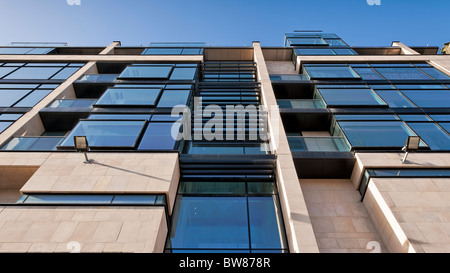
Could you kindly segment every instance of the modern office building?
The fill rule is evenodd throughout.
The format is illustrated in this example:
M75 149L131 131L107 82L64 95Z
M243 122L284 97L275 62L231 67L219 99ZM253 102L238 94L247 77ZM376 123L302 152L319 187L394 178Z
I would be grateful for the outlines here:
M397 41L386 47L366 47L350 46L334 33L299 31L285 34L285 44L278 47L265 47L258 42L246 47L215 47L200 43L153 43L146 47L125 47L116 41L105 47L71 47L65 44L16 44L0 48L0 252L44 252L225 253L449 252L450 245L450 56L441 54L438 47L409 47Z

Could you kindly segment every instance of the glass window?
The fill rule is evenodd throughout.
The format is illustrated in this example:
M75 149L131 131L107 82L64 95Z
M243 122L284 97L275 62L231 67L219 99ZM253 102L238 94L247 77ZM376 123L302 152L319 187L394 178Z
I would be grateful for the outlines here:
M327 41L326 43L325 40L321 38L288 38L288 42L289 41L291 46L311 45L327 45Z
M65 80L71 76L77 71L79 70L79 67L67 67L65 68L59 72L54 76L51 78L54 79Z
M25 203L32 204L34 203L39 204L46 203L46 204L50 203L57 204L110 204L113 197L113 195L63 195L39 194L29 195L25 202Z
M329 106L341 106L352 105L371 106L386 105L373 91L372 89L318 89L325 102Z
M4 90L0 90L0 107L10 107L23 97L31 91L29 90L8 90L2 89Z
M175 67L170 78L170 80L194 80L196 73L197 68L191 68L187 67L185 68L179 67L181 68Z
M444 85L440 84L398 84L394 85L399 89L436 89L447 89Z
M0 48L0 54L3 55L16 54L20 55L21 54L25 54L31 50L31 48L22 48L10 47L6 47L4 48Z
M344 48L340 49L333 49L333 50L336 54L337 55L358 55L353 49L349 49Z
M54 137L18 137L10 140L6 145L2 147L2 150L19 150L23 151L32 150L47 151L56 150L56 147L61 143L64 138Z
M54 100L50 105L49 103L48 108L91 108L92 106L96 101L95 99L64 99L62 100Z
M383 67L379 68L375 68L382 76L388 80L431 80L431 78L416 68L412 67Z
M446 108L450 107L450 91L446 90L439 91L437 90L428 90L424 91L418 90L410 90L406 91L402 91L410 100L420 107L439 108Z
M0 78L1 78L8 74L16 69L16 67L0 67Z
M431 121L431 120L427 115L423 114L424 115L419 114L417 115L398 115L402 120L407 121Z
M450 150L450 136L440 128L437 124L433 123L407 123L413 129L430 148L432 150Z
M119 78L148 78L153 79L151 78L160 79L167 79L169 76L172 70L173 66L149 66L139 65L135 65L133 66L129 66L120 74Z
M378 73L371 68L353 68L359 75L364 80L384 80Z
M47 54L54 50L54 48L33 48L33 49L26 53L27 54L40 55Z
M88 119L92 119L109 120L149 120L151 115L150 114L146 115L132 114L93 114L89 115Z
M369 85L369 87L376 90L380 89L384 90L382 89L395 89L394 86L390 85Z
M200 48L184 48L182 54L183 55L198 55L202 53L202 49Z
M151 121L165 121L172 122L177 121L183 116L174 116L167 114L155 114L151 117Z
M183 181L177 194L238 194L242 195L246 193L246 188L244 182L189 182Z
M74 147L74 136L87 136L88 143L90 147L134 147L144 125L146 121L107 121L85 120L79 122L66 138L60 146L67 147Z
M405 97L399 92L394 90L377 90L376 93L390 106L388 107L397 108L412 108L417 107L412 103Z
M20 118L23 114L1 114L0 116L0 120L5 121L15 121Z
M450 134L450 123L439 123L439 125L443 128Z
M340 39L324 39L327 44L331 46L348 46L347 44Z
M421 68L419 69L426 73L433 78L439 80L439 79L448 80L449 78L450 77L446 75L440 71L432 67L428 67L430 68Z
M440 121L449 121L450 123L450 115L430 115L430 117L434 120L439 122Z
M173 150L176 142L176 140L172 135L172 129L176 135L179 132L181 124L179 123L152 122L148 126L144 135L141 141L138 150Z
M151 106L155 106L157 98L161 92L161 88L146 89L130 88L110 88L105 92L97 102L96 105L132 105Z
M408 136L412 136L416 135L401 121L373 121L369 122L357 121L339 121L338 123L342 129L345 135L352 147L402 147L404 146Z
M302 49L295 49L298 55L335 55L335 53L332 49L326 48L320 49L322 48L304 48Z
M61 70L61 67L22 67L6 77L4 78L7 79L45 79L43 80L49 79L54 75Z
M6 129L12 124L14 123L12 122L0 121L0 133L4 131Z
M49 94L53 90L44 90L39 89L35 90L24 98L21 101L14 105L14 107L33 107Z
M283 247L283 243L281 240L279 231L280 229L279 225L282 221L277 217L277 213L280 209L276 207L276 201L274 200L275 196L269 196L267 197L248 197L248 203L250 231L251 236L250 239L252 248L270 249L279 249Z
M147 48L143 53L143 55L180 55L182 51L182 48Z
M399 118L395 115L351 115L338 114L336 115L335 116L336 120L399 120Z
M158 107L173 107L179 105L186 105L190 94L190 90L165 90L161 97L157 106Z
M305 69L311 78L312 79L316 79L339 78L353 78L358 79L360 78L356 72L351 68L347 66L321 66L323 67L317 66L305 66Z
M247 202L246 197L214 197L192 196L178 196L176 202L176 207L174 210L174 215L178 215L176 228L173 228L170 236L172 248L193 249L249 249L249 233L247 207Z
M156 199L156 195L115 195L113 201L112 199L112 204L143 204L152 205L155 203Z

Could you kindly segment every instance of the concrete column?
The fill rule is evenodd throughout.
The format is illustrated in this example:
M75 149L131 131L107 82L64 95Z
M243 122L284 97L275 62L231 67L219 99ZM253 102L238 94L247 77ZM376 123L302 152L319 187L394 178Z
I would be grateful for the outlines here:
M257 74L261 87L262 104L267 107L269 120L268 128L271 140L270 143L271 149L277 157L276 177L287 236L290 252L294 253L319 252L317 243L309 216L307 208L300 185L290 149L289 147L274 93L262 50L259 42L253 42L254 54L254 59L257 65Z

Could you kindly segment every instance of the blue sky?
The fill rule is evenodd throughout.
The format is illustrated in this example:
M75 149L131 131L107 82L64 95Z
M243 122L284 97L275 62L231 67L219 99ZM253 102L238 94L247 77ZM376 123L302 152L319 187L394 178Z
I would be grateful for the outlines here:
M20 42L67 42L73 46L105 46L114 41L121 41L123 46L132 46L147 45L151 42L205 42L214 46L239 46L250 45L252 41L260 41L263 46L283 46L283 34L295 30L317 29L338 34L350 45L361 46L390 46L392 41L399 41L411 46L441 46L450 40L450 31L448 24L449 0L380 0L382 5L368 5L367 0L279 0L275 1L261 0L99 0L81 0L81 6L69 6L66 0L0 0L0 45L7 45L13 41Z

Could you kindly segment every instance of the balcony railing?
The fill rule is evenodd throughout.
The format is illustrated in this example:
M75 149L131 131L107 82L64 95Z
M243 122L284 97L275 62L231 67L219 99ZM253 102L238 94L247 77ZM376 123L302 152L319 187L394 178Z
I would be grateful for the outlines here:
M118 74L87 74L85 75L84 75L75 82L80 83L114 83L116 82L116 78L120 75Z
M346 152L350 151L350 147L346 141L344 137L301 137L289 136L288 141L289 145L292 152L302 152L306 151L315 152Z
M8 151L54 151L59 144L64 140L64 137L17 137L13 138L1 148L1 150Z
M292 100L286 99L281 99L277 100L278 105L280 108L289 109L300 109L304 108L309 109L324 109L326 108L326 104L321 100L315 99L290 99Z
M61 100L55 100L46 107L48 108L91 108L93 104L98 100L95 99L65 99Z

